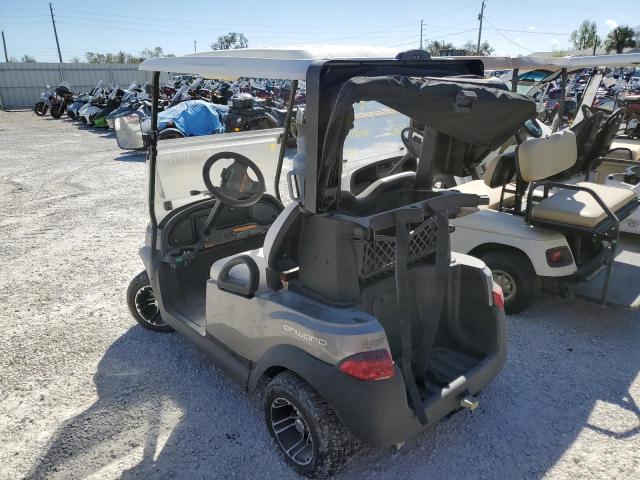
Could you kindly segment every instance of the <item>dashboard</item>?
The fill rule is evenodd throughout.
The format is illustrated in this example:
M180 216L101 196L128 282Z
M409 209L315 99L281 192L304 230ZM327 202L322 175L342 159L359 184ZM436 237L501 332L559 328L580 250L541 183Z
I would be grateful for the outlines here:
M248 207L234 207L223 205L208 232L203 236L203 231L208 217L218 200L211 199L192 205L169 218L163 226L163 243L166 247L165 253L170 257L181 256L186 253L218 246L238 240L264 235L283 208L279 201L269 195L264 195L262 199L257 203Z

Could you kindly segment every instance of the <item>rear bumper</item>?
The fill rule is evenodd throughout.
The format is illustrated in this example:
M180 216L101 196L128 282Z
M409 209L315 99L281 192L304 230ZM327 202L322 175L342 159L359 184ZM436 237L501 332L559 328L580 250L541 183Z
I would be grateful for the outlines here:
M290 352L283 355L289 358L275 358L282 355L266 355L264 367L269 364L282 365L297 373L315 388L332 407L344 425L360 440L372 446L381 447L399 443L417 434L426 428L460 409L460 400L469 395L476 395L501 371L506 359L506 338L504 313L495 307L491 307L498 328L494 354L490 354L464 375L454 381L438 395L434 395L426 400L422 406L429 423L425 426L421 425L417 417L409 405L404 381L400 369L396 366L394 377L380 381L362 381L346 375L334 366L322 362L299 350L295 354ZM254 384L261 373L260 366L252 374Z

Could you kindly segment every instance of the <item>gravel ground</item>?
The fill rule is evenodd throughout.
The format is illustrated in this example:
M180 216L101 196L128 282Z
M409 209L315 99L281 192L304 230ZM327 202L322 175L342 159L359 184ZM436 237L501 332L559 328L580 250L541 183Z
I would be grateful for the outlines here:
M5 332L0 337L0 478L96 479L125 478L297 478L278 457L262 422L261 405L229 380L192 346L176 335L153 334L135 325L126 308L125 293L129 280L143 268L137 256L146 223L144 200L144 157L120 152L112 134L80 127L68 121L37 117L30 112L0 112L0 200L4 212L0 219L0 324ZM427 478L637 478L640 467L640 316L634 312L604 309L578 300L544 297L529 313L509 318L509 357L505 369L486 389L477 412L460 414L408 442L402 449L366 449L347 466L340 478L418 479Z

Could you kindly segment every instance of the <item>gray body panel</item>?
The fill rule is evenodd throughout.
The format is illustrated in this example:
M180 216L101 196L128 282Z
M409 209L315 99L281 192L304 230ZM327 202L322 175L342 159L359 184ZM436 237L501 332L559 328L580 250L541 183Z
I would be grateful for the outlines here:
M209 280L207 287L206 314L206 331L243 357L256 362L271 348L277 345L292 345L327 363L334 364L353 354L372 349L389 348L384 330L375 317L354 308L332 308L286 289L259 294L249 299L219 289L215 280Z

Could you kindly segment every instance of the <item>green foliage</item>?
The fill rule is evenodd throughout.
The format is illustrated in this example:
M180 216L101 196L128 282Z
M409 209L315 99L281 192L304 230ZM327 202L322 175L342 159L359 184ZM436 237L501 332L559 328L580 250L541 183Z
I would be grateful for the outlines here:
M169 57L173 57L176 55L172 54L164 54L163 49L158 46L153 49L144 49L141 53L141 55L142 59L151 58Z
M24 55L21 59L20 61L24 63L37 63L36 59L33 57L29 55Z
M631 47L635 47L637 44L634 38L637 34L631 27L625 25L619 26L609 32L605 41L605 47L608 52L614 50L619 54L623 52L624 48Z
M584 20L580 25L578 29L572 32L570 39L575 49L581 50L585 50L600 46L601 42L597 34L597 26L595 21Z
M482 56L491 55L494 51L494 49L487 40L481 43L479 52L476 51L477 43L470 40L460 47L455 47L453 43L449 42L435 40L428 43L424 48L433 56L439 56L441 50L447 50L456 49L465 50L467 55L484 55Z
M233 49L248 48L248 40L244 34L236 32L230 32L225 35L219 36L215 43L212 43L210 46L212 50L222 50Z
M429 42L424 49L430 52L431 56L438 56L440 51L440 50L444 50L451 49L455 48L453 44L449 42L441 42L437 40Z
M487 56L492 54L495 50L488 41L485 41L480 44L480 49L481 50L477 51L477 42L469 40L460 48L465 49L468 55L476 55Z
M85 53L85 58L88 63L111 64L139 64L147 58L172 57L175 55L171 54L164 54L162 47L156 47L152 49L144 49L139 56L129 54L122 51L115 53L99 53L89 52Z

